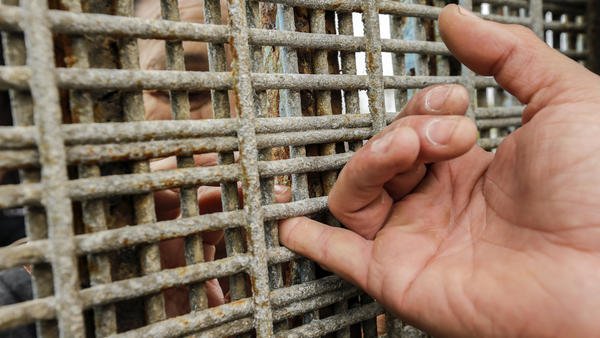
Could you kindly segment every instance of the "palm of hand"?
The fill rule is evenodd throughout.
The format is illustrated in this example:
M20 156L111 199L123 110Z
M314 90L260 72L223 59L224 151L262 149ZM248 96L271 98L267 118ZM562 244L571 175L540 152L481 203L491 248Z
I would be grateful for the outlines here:
M555 114L549 107L519 131L507 138L495 156L476 148L458 159L433 165L428 175L414 193L395 204L388 220L374 240L367 287L382 291L376 297L385 305L405 315L407 321L428 322L427 317L432 316L445 335L479 335L492 333L497 336L522 335L559 335L589 325L583 319L576 321L567 314L580 312L587 296L598 289L592 281L600 280L600 190L600 178L594 174L600 161L600 140L594 137L600 130L600 107L576 104L561 106ZM535 316L535 321L521 312L538 309L541 303L546 310L545 316ZM464 322L472 322L465 331ZM565 326L566 319L572 327Z
M600 306L600 269L600 177L598 173L600 139L596 138L600 130L600 80L574 63L562 58L521 28L489 23L465 16L451 6L441 14L440 25L445 42L458 58L478 73L490 75L527 105L524 115L524 126L505 139L495 155L469 145L466 129L457 127L450 141L443 147L425 138L429 117L408 115L395 123L412 129L390 126L376 140L395 133L395 141L410 150L400 151L388 146L386 155L405 159L385 162L377 155L374 141L361 150L344 169L330 196L331 211L352 231L324 227L309 220L296 219L283 222L280 230L282 242L363 288L387 308L409 322L440 336L593 336L600 332L594 313ZM426 93L415 97L406 109L405 115L428 114L422 107ZM431 163L426 175L417 174L423 163ZM411 143L418 144L417 155L411 153ZM382 181L368 185L364 181Z

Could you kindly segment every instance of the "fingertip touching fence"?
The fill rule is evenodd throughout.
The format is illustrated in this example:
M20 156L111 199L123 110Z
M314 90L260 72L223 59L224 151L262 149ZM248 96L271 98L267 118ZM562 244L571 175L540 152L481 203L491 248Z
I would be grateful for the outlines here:
M35 324L38 337L85 337L272 336L415 337L428 336L392 317L367 295L278 244L277 220L304 214L340 227L327 210L326 197L343 165L364 142L387 125L417 89L435 84L460 83L470 91L473 103L467 113L478 123L481 146L492 151L506 135L519 126L522 107L490 78L478 76L455 60L441 41L436 20L442 8L452 0L263 0L108 0L0 0L0 27L4 65L0 65L0 112L10 124L0 127L0 174L18 170L19 183L0 185L0 210L24 210L28 243L0 249L0 269L30 267L34 298L0 307L0 331ZM493 21L526 25L561 52L583 63L595 59L586 24L589 5L581 1L504 0L464 1L459 3ZM292 202L276 203L275 184L292 186Z

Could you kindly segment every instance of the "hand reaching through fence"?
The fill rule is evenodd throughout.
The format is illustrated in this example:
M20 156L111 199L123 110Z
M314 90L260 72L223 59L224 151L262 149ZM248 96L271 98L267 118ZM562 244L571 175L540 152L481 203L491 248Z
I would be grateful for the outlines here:
M158 221L173 219L180 217L180 195L178 189L160 190L154 193L157 217ZM165 269L178 267L186 265L184 254L184 238L177 238L160 242L161 258L161 266ZM165 309L168 317L172 317L189 312L188 291L186 287L179 287L165 290ZM204 261L210 261L226 257L223 235L223 231L208 231L202 233ZM222 211L221 192L220 187L202 186L198 188L198 203L200 214L208 214ZM228 286L225 278L221 284L216 278L206 282L205 289L209 308L220 305L226 301ZM151 166L153 171L176 169L176 157L170 157L158 161L152 162ZM195 156L195 162L197 166L209 166L217 164L217 154L202 154ZM291 191L285 186L276 186L274 195L276 203L288 202L291 198ZM242 194L240 189L238 196L241 205L243 203Z
M295 218L280 222L280 232L282 244L316 261L362 288L399 317L437 336L597 336L600 324L595 317L600 303L600 172L600 113L600 78L547 46L530 31L522 27L488 22L455 5L443 9L439 23L444 42L458 59L479 74L490 75L527 106L523 115L524 126L508 137L494 155L475 146L476 127L461 115L469 104L466 92L458 86L440 86L426 89L412 99L399 119L363 147L343 169L329 199L330 210L348 229L330 227L306 218Z

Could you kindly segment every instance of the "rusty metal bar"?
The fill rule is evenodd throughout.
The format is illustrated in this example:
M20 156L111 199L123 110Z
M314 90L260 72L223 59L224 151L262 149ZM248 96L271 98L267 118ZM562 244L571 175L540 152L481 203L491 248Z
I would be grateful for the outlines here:
M129 91L147 89L154 89L161 90L168 89L201 91L210 89L219 90L231 89L231 78L228 73L183 72L165 71L99 70L67 69L56 68L56 73L59 88L70 89L105 90L120 90ZM347 75L343 74L333 75L303 74L252 74L252 84L257 90L280 89L300 90L305 89L334 90L338 89L351 90L368 89L368 77L364 75ZM462 78L454 76L437 77L433 76L383 76L384 88L397 89L423 88L435 84L461 83ZM26 89L26 84L30 76L29 70L25 67L10 67L0 66L0 89ZM477 87L486 87L499 86L488 77L476 76L474 80Z
M380 36L380 32L378 12L378 8L379 4L373 0L369 0L364 3L363 14L363 18L365 30L365 36L368 42L366 46L367 72L369 74L368 81L368 87L367 92L369 99L369 108L373 123L372 128L375 133L381 131L386 126L385 115L384 92L383 93L384 86L381 59L382 45Z
M251 276L253 301L255 309L254 316L254 324L257 336L269 336L273 334L272 312L267 294L269 289L268 268L265 257L267 252L261 203L260 178L257 165L258 155L254 125L255 113L254 91L250 76L251 72L250 51L248 39L248 25L246 19L246 0L229 0L230 27L232 34L232 47L235 51L234 56L233 71L237 110L240 115L240 126L238 130L238 137L242 156L240 163L245 174L241 181L248 224L246 227L249 239L249 249L253 256L250 272Z
M75 200L91 199L119 195L139 194L151 191L168 189L184 186L219 184L225 182L233 182L242 178L243 167L237 164L207 167L188 168L150 173L143 173L72 180L65 184L68 190L68 195ZM261 162L257 164L259 172L264 176L274 176L339 169L348 161L352 153L344 153L327 156L318 156L268 162ZM42 186L38 184L22 184L20 185L6 185L0 186L0 208L8 208L23 205L38 205L42 195Z
M212 43L208 45L208 52L209 70L212 72L224 72L227 70L225 49L223 44ZM211 98L214 117L218 119L227 119L230 115L230 109L228 95L227 91L217 91L215 90L211 92ZM240 228L231 228L226 230L224 235L227 255L232 256L242 253L244 250L244 244L243 235ZM222 201L223 211L230 211L238 209L239 205L238 196L238 185L234 182L228 183L221 183ZM238 274L230 277L229 282L231 300L236 301L245 297L247 294L244 276ZM206 0L204 9L205 21L210 24L221 24L221 9L219 0ZM234 152L221 152L218 159L220 165L226 165L235 163ZM224 121L228 125L232 125L236 131L238 127L237 120Z
M171 40L165 42L166 54L166 70L185 71L184 54L183 44L181 40ZM197 216L199 212L197 190L196 186L182 187L179 192L180 198L180 211L181 217L185 218ZM190 104L187 91L170 91L170 96L171 110L173 118L177 120L191 120L190 108ZM185 238L184 250L186 265L192 265L204 261L203 241L201 234L196 234ZM189 291L189 299L191 311L197 311L208 307L208 299L202 285L191 285ZM161 11L163 20L180 21L179 7L178 0L161 0ZM193 168L195 164L193 156L177 156L177 167L182 168Z
M331 316L324 319L318 320L291 330L279 334L275 337L287 337L291 336L312 337L317 337L329 332L335 331L345 326L362 321L362 320L375 317L384 311L378 303L372 303L361 307L349 310L347 313Z
M544 39L544 21L543 0L529 0L529 16L531 19L531 28L536 34L539 38Z
M28 126L32 133L37 133L37 127L33 126L34 122L33 103L28 84L26 90L9 90L13 122L14 126ZM17 33L1 32L5 64L9 66L22 66L26 64L26 48L23 36ZM48 238L48 228L45 211L40 206L30 206L25 208L25 224L27 237L32 241ZM36 264L31 267L33 298L43 298L53 294L52 270L50 264ZM41 337L58 337L58 328L56 322L50 321L41 321L36 323L36 334ZM40 171L35 169L21 170L19 174L22 183L36 183L40 181ZM18 5L18 0L3 0L4 4ZM35 137L31 143L32 147L36 145ZM0 141L0 145L6 143Z
M47 22L47 3L43 0L32 0L21 3L27 14L24 21L25 39L27 46L36 52L27 53L27 65L37 71L32 74L29 84L33 101L34 120L39 132L38 147L40 154L40 161L43 165L41 172L41 183L44 188L41 197L47 216L53 276L54 292L57 298L56 303L59 329L62 335L73 337L85 337L81 300L76 292L79 288L79 278L73 238L73 215L65 184L68 180L64 142L61 137L60 128L62 114L60 109L58 93L53 72L54 58L52 35Z
M107 230L106 217L105 213L106 203L101 200L89 200L81 202L82 214L85 231L89 233ZM90 124L94 122L94 116L92 99L88 93L77 90L70 90L69 95L70 110L74 121ZM94 307L94 324L95 336L104 337L117 331L116 312L114 304ZM90 284L93 286L112 282L110 258L106 255L88 255L87 258L90 277ZM89 68L87 41L80 37L73 37L72 43L73 63L70 67L79 68ZM80 165L78 169L80 178L100 177L100 168L96 165ZM61 0L61 4L69 11L77 13L82 13L81 3L79 0Z
M161 0L161 19L131 18L133 0L96 1L62 0L51 2L62 10L46 9L44 0L26 1L4 0L0 8L0 24L7 64L0 67L0 90L10 90L15 126L0 128L0 169L21 170L22 183L0 186L0 208L26 206L30 244L0 249L0 269L33 263L35 300L0 307L0 329L37 322L40 336L196 336L320 336L332 333L339 337L377 335L374 318L383 312L379 305L335 277L317 279L313 263L278 245L276 220L305 215L335 223L327 214L327 197L319 197L334 185L335 174L370 137L394 120L396 113L385 112L384 89L396 90L396 112L402 109L410 92L430 85L460 83L475 95L469 113L481 132L480 146L489 151L497 148L508 133L521 124L522 106L498 87L493 78L477 76L465 68L459 69L440 39L436 21L445 0L342 0L230 0L227 19L221 15L226 6L217 0L204 1L204 23L180 22L177 0ZM465 0L459 3L468 8L485 3L492 5L487 19L530 26L538 35L548 29L569 37L563 54L580 61L592 54L580 43L586 30L584 1ZM165 70L139 70L136 40L137 39L166 39ZM145 121L141 90L169 91L173 121ZM166 320L161 291L174 286L191 286L191 312ZM176 188L182 205L182 218L156 222L152 192ZM186 266L161 270L157 242L180 237L186 238ZM209 72L185 70L182 40L208 42ZM221 185L223 212L199 216L195 187L202 185ZM225 231L226 258L203 263L201 232ZM229 278L229 303L208 309L202 284L215 277ZM191 121L187 93L210 90L214 119ZM286 183L290 175L294 202L273 205L273 178ZM388 338L409 333L422 337L428 336L388 315ZM150 173L147 160L176 155L177 169ZM130 302L139 302L137 325L123 325L123 311ZM216 153L218 166L194 167L194 155ZM394 75L383 75L382 54L386 52L397 54ZM393 16L390 38L380 38L379 14ZM367 75L357 75L356 52L367 52ZM362 15L366 36L354 36L353 11ZM360 114L359 90L368 90L370 114ZM118 253L139 251L140 259L107 259ZM544 23L543 10L568 16ZM93 311L95 319L84 329L82 311ZM401 21L415 26L417 35L404 34ZM80 265L83 285L79 285L76 258L89 263ZM306 156L315 145L323 145L319 156ZM240 210L238 180L244 195L245 209ZM418 63L413 75L402 62L405 55L408 64ZM311 91L316 105L303 102ZM56 59L52 59L52 35L56 42ZM66 175L67 165L78 165L70 174ZM22 31L32 44L24 47ZM29 93L30 86L35 96L35 109ZM82 208L71 214L71 203ZM60 102L66 122L60 121ZM46 211L51 235L46 231ZM47 154L59 154L52 162ZM58 102L57 88L64 94ZM31 46L43 46L31 53Z
M51 29L59 33L74 34L95 34L138 37L143 38L177 39L223 43L227 41L229 32L226 26L210 25L132 18L113 17L100 14L76 14L60 11L48 10ZM379 1L379 13L386 14L436 19L440 12L441 8L419 5L403 4L393 1ZM278 3L293 6L307 7L312 9L362 12L362 2L357 0L340 3L334 0L319 1L315 0L269 0L265 2ZM23 15L20 9L9 6L0 5L0 28L6 30L19 30ZM279 34L267 32L259 29L249 29L249 40L250 44L262 42L266 44L270 33L273 38L279 36L280 42L284 36L302 36L298 33ZM497 15L485 15L486 19L503 23L518 24L532 26L531 18L526 18ZM585 24L575 23L564 24L557 22L548 22L544 24L547 29L557 30L561 29L579 32L584 32L586 28Z
M76 251L78 255L83 254L92 254L120 249L145 242L156 242L162 239L181 237L203 231L211 231L238 227L245 224L245 219L242 211L231 211L222 213L197 216L189 219L179 219L142 225L144 227L129 227L113 229L91 234L84 234L75 236ZM48 252L49 244L47 240L39 240L23 246L0 248L1 257L0 268L5 269L25 264L49 261ZM325 197L320 197L289 203L268 205L264 207L266 220L277 220L292 217L323 212L327 206Z
M139 224L156 222L154 199L151 192L133 196L135 218L135 222ZM126 121L139 121L145 119L145 113L143 103L142 92L137 92L125 93L123 96L123 105ZM149 244L139 249L141 274L147 274L156 272L161 270L160 252L157 244ZM119 60L122 68L129 69L139 69L139 60L137 40L129 38L120 40L119 47ZM150 296L145 301L146 321L150 323L162 320L166 317L163 296L160 292ZM122 16L132 16L134 11L133 8L134 4L132 0L117 0L116 7L116 14ZM134 174L139 174L143 175L150 172L149 163L145 161L131 163L131 168Z

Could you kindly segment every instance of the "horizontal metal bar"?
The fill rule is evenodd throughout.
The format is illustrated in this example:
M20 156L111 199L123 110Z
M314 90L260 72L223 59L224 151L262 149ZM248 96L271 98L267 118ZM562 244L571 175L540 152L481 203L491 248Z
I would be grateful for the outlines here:
M251 255L237 255L213 261L200 263L177 268L167 269L161 271L130 279L94 286L80 291L80 296L86 309L94 305L99 305L117 302L122 300L134 298L157 292L166 288L194 283L201 282L214 278L218 278L227 276L241 272L248 268L252 259Z
M474 0L473 3L475 4L479 4L486 3L491 5L502 6L507 6L513 8L528 8L530 3L526 0Z
M335 170L339 170L349 161L353 154L353 152L348 152L331 155L301 157L283 160L271 161L258 161L258 170L261 177L270 177L311 172L319 172Z
M137 194L157 190L161 190L178 187L184 187L202 185L212 185L224 182L234 182L242 175L238 164L207 167L187 168L139 174L114 175L74 180L68 182L68 189L70 197L76 200L97 198L127 194ZM23 184L19 185L8 185L0 186L0 208L8 208L23 205L39 204L42 194L42 186L38 184Z
M48 320L56 317L56 306L54 297L45 297L47 298L36 299L9 305L0 306L0 331L29 324L37 320Z
M241 175L241 169L236 163L231 165L223 165L208 167L199 167L175 169L166 171L160 171L149 173L104 176L91 178L85 178L69 181L68 186L69 196L75 200L89 199L93 199L118 195L128 195L180 187L189 187L201 185L213 185L225 182L233 182L239 179Z
M49 250L49 245L48 240L36 240L17 246L0 247L0 269L2 270L24 265L44 262L49 261L49 257L47 257Z
M501 144L504 139L505 138L492 138L494 139L488 138L478 139L478 145L484 149L489 150L493 149L497 147Z
M511 126L517 127L521 126L522 122L521 117L514 117L512 118L489 119L481 120L477 120L476 123L477 127L481 130L482 129L496 128L513 127Z
M72 164L108 163L113 162L159 158L176 155L181 156L190 156L194 154L233 151L239 150L236 136L228 137L208 137L197 139L147 141L123 144L119 143L99 145L80 145L67 147L67 163ZM316 144L331 142L353 141L367 139L372 136L371 128L343 128L341 129L305 131L273 134L261 134L257 136L257 148L262 149L282 146ZM30 167L35 167L39 165L37 151L30 150L20 151L9 150L0 152L0 169L10 169Z
M138 329L126 332L116 336L121 338L146 336L153 337L164 337L176 335L183 335L251 315L253 310L250 298L246 298L203 311L195 312L149 325ZM346 295L357 291L349 286L349 284L334 276L330 276L321 279L271 291L270 298L272 306L280 308L278 317L276 314L276 320L282 319L285 313L290 313L292 309L304 305L305 299L315 304L322 302L324 297L332 297L342 292ZM248 330L252 329L252 321L242 326ZM310 311L318 307L305 307L306 311ZM301 305L296 302L301 302Z
M223 90L231 88L231 73L220 73L185 71L170 71L106 69L90 69L56 68L58 86L63 89L96 90L122 90L126 91L141 90L181 90L190 91ZM252 78L253 87L257 90L280 89L303 90L307 89L324 90L344 89L351 90L367 89L367 75L352 75L334 74L330 75L314 74L271 74L253 73ZM0 66L0 89L9 89L26 90L29 77L31 73L26 66L14 67ZM389 88L420 88L426 83L437 84L441 81L452 82L458 81L460 77L445 77L441 80L434 77L404 76L384 76L384 84ZM420 43L406 42L405 45L417 45Z
M374 302L357 308L347 310L343 313L328 317L324 319L314 320L308 324L286 331L278 333L275 337L315 337L324 335L324 334L338 330L343 327L359 322L368 318L373 318L384 312L383 308L379 304Z
M353 296L357 296L359 294L359 290L353 287L346 287L340 290L325 294L312 298L294 302L282 308L275 309L273 313L274 320L279 321L295 316L301 315L317 309L323 308L330 305L337 303Z
M463 82L464 78L457 76L384 76L383 82L386 89L419 89L427 87L432 85L445 84L459 84Z
M293 303L283 308L274 309L273 314L273 319L276 321L280 321L293 316L300 315L331 305L344 300L359 293L355 288L348 288L321 295L308 299ZM253 328L253 324L251 321L239 320L238 321L220 326L204 331L198 332L198 335L204 337L221 337L225 335L229 336L243 333L249 331ZM234 327L230 326L234 323Z
M206 167L185 168L147 173L105 176L72 180L67 183L69 197L75 200L83 200L100 198L118 195L130 195L165 189L203 185L213 185L226 182L233 182L239 180L241 176L241 170L238 164ZM298 158L274 161L262 161L258 163L259 172L262 177L269 177L316 171L338 170L351 158L352 152L332 155ZM9 208L24 205L35 205L40 202L42 194L42 188L40 184L0 185L0 208Z
M101 14L76 13L54 10L49 10L48 15L53 31L57 33L87 35L93 34L152 39L199 41L217 43L227 43L230 37L229 26L206 24L114 16ZM363 37L318 34L258 29L249 29L249 43L256 45L286 46L300 48L317 48L356 51L364 51L365 41ZM392 1L380 1L379 6L380 14L387 14L436 19L442 8L415 4L404 4ZM417 45L411 45L409 41L382 39L382 52L408 53L413 52L438 54L448 54L447 48L443 47L426 48L437 44L433 42L421 42ZM287 0L269 0L274 3L284 3L288 5L342 11L360 11L363 5L358 1L349 1L342 4L334 0L323 1ZM23 14L19 7L0 5L0 29L9 30L22 30ZM574 23L546 22L544 28L560 31L585 32L585 24ZM486 19L502 23L521 24L527 26L531 26L531 19L527 17L519 17L495 15L484 15Z
M231 37L228 26L218 25L180 22L105 15L101 14L75 13L51 10L48 13L53 29L56 33L73 34L90 34L134 37L148 39L172 39L218 43L228 42ZM274 46L286 46L296 48L312 48L351 51L364 51L367 40L363 37L331 34L321 34L274 30L251 28L249 32L249 43L253 45ZM383 39L382 51L386 52L409 53L448 54L448 51L442 43L423 41L410 41ZM19 25L14 23L14 18L23 16L19 9L12 8L4 10L7 6L0 5L0 28L15 30L19 30ZM432 7L411 4L410 8L418 8L418 13L428 13ZM8 14L13 17L7 19Z
M84 234L75 236L76 246L76 253L79 255L112 251L145 243L155 243L163 240L188 236L206 231L212 231L244 226L247 222L242 211L229 211L192 217L139 225L107 230L88 234Z
M188 314L165 320L144 326L140 328L111 336L112 337L126 338L149 337L157 338L160 337L175 337L182 336L209 327L220 325L253 314L253 304L250 298L245 298L202 311L194 311Z
M52 29L55 33L72 34L82 34L124 37L135 37L145 39L154 39L202 41L217 43L226 43L230 34L228 26L224 25L201 24L185 22L162 20L158 20L100 14L76 13L58 10L48 10L47 15ZM0 29L10 31L21 31L24 14L19 7L0 5Z
M499 87L498 83L497 83L493 77L487 76L477 76L475 77L474 78L474 84L475 88L480 89L491 87Z
M204 338L216 338L229 337L236 336L240 334L248 331L254 328L254 318L250 317L239 319L232 322L225 323L221 325L216 326L211 329L205 330L200 332L195 336L200 336Z
M177 268L164 270L144 276L96 286L79 291L85 309L94 306L142 296L159 291L164 288L198 282L243 271L248 265L251 258L247 255L239 255L214 261ZM317 280L271 291L270 297L273 306L280 308L276 316L276 321L292 315L310 311L336 301L342 298L357 293L356 289L334 275ZM186 315L128 332L124 336L141 333L154 333L162 337L161 332L169 331L175 328L182 330L186 327L190 330L197 330L248 315L252 312L251 300L248 298L210 309ZM46 320L56 317L54 297L47 297L6 306L0 308L0 330L27 324L37 320ZM271 251L268 260L272 262Z
M567 3L561 3L559 4L555 3L551 3L545 0L543 6L544 11L554 12L552 14L565 14L585 16L586 14L587 7L585 2L586 0L583 2L578 4L576 3L571 4Z
M160 70L146 70L142 71L136 70L114 69L87 69L65 68L56 68L58 86L65 89L98 90L140 90L145 89L168 90L205 91L210 89L219 90L229 89L232 85L231 73L225 72L176 71Z
M75 239L76 253L80 255L112 251L145 243L153 243L168 239L188 236L205 231L211 231L244 226L247 222L242 211L229 211L146 224L140 224L133 227L125 227L101 231L93 233L76 235ZM21 265L37 263L48 261L47 253L49 244L47 240L36 240L20 246L0 248L0 269L6 269ZM263 207L265 220L276 220L322 212L327 209L327 196L286 203L267 205ZM273 261L279 263L290 260L296 257L288 250L282 247L274 251Z
M346 0L342 1L330 0L265 0L262 2L282 4L292 7L301 7L313 9L328 10L334 10L344 12L362 12L363 1L357 0Z
M102 123L66 124L61 127L65 143L71 145L112 143L116 141L121 143L168 139L180 139L216 136L235 136L239 125L238 119L234 118L227 119L179 120ZM289 132L311 130L369 127L372 119L366 114L345 114L341 115L290 117L257 118L255 122L256 132L260 134ZM37 129L33 127L10 127L0 126L0 149L19 149L36 146Z
M289 262L300 258L300 256L286 248L282 246L278 246L269 250L270 264L279 264Z
M237 142L235 137L211 137L199 139L155 141L120 144L68 146L68 162L72 164L79 163L100 163L124 160L157 158L174 155L191 155L195 153L204 153L220 151L232 151L237 150ZM259 149L281 146L313 144L367 139L373 135L369 128L355 128L349 129L343 128L331 130L320 130L274 134L261 134L256 137ZM1 151L0 168L17 168L37 166L37 152L33 150L19 150L17 151ZM520 116L522 107L515 107L505 108L477 108L477 116L481 118ZM520 125L518 118L506 120L478 120L479 128L485 128ZM353 123L360 125L370 123L366 118L357 118ZM15 195L14 189L19 186L6 186L5 189L11 189ZM18 193L22 200L27 199L23 193ZM12 133L0 133L8 138ZM22 146L26 144L13 144L13 146ZM393 118L393 114L390 114L389 118ZM229 133L229 128L224 130ZM279 125L284 121L278 121ZM230 176L229 180L234 180ZM76 198L81 196L72 196Z
M110 303L133 298L156 292L169 287L187 284L225 276L240 272L249 266L251 259L249 255L239 255L203 263L177 268L164 270L139 277L106 284L102 284L78 291L84 308L89 308L95 305ZM55 297L44 298L0 307L0 330L30 323L37 320L55 318Z
M296 201L289 203L281 203L265 206L265 214L264 216L266 221L277 220L293 217L317 213L327 209L327 196L319 197ZM344 157L342 161L346 160Z
M524 108L523 106L516 106L512 107L488 107L478 108L475 110L477 118L497 118L516 117L520 117Z
M38 183L27 183L23 184L14 184L0 185L0 209L17 207L27 205L39 205L42 195L42 185Z
M552 30L556 32L562 32L581 33L585 33L587 28L585 23L562 22L554 21L549 22L545 22L543 27L547 30Z
M58 87L65 89L96 90L122 90L126 91L141 90L170 90L203 91L211 89L222 90L231 88L231 73L226 72L222 73L183 71L150 71L111 69L90 69L56 68ZM333 74L329 75L315 74L274 74L252 73L252 82L255 90L280 89L303 90L309 89L318 90L334 90L338 89L353 90L366 90L368 86L368 77L364 75L353 75ZM444 83L460 83L460 77L410 76L384 76L384 88L399 89L422 88L428 85ZM31 73L27 67L23 66L14 67L0 66L0 89L11 89L26 90L29 77ZM491 77L475 77L475 88L491 87L498 86ZM406 45L418 45L420 42L406 42ZM438 49L441 45L434 45L434 49Z
M403 3L395 1L380 1L378 4L379 14L387 14L399 16L404 16L424 18L433 19L437 19L442 9L441 7L437 7L415 4L411 4Z

